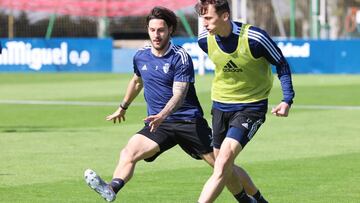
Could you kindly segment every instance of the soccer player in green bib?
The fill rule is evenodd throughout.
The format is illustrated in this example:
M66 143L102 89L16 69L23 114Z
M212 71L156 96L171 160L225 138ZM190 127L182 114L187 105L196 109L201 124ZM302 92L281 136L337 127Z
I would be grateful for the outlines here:
M230 20L230 9L227 0L202 0L195 5L196 11L203 20L205 30L199 34L198 43L200 47L209 57L215 65L215 74L212 85L212 119L214 151L216 159L213 173L204 186L198 201L202 203L213 202L221 192L233 171L234 160L244 148L264 122L268 106L268 96L272 87L273 79L271 68L271 63L275 66L282 88L283 100L270 112L276 116L287 117L295 94L293 89L290 68L281 51L265 31L257 27ZM261 195L259 191L254 194L248 194L256 198L256 202L267 202ZM255 202L250 197L248 202Z

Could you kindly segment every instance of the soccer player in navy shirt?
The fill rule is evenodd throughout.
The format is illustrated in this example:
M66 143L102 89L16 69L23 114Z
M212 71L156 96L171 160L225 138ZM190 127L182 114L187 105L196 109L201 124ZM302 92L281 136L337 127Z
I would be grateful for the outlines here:
M108 201L114 201L119 190L132 178L137 161L144 160L150 162L154 160L162 153L178 144L185 152L194 158L205 160L209 165L213 166L215 159L213 154L211 130L203 116L203 111L199 103L194 86L194 71L191 58L182 47L174 45L170 41L171 36L175 31L177 23L176 15L171 11L162 7L155 7L147 18L148 32L152 46L147 46L139 50L134 57L134 75L128 85L124 99L117 110L105 119L115 123L124 121L126 112L134 98L144 89L144 95L147 106L148 115L145 119L145 126L133 136L130 139L121 153L118 164L114 172L112 181L108 184L103 180L91 169L86 170L84 176L88 185ZM234 173L232 178L226 185L235 197L240 202L239 192L243 191L242 185L249 190L254 190L255 186L245 171L238 167L234 166Z
M287 117L295 94L292 85L290 68L281 51L265 31L257 27L229 20L230 10L227 0L200 0L195 7L196 11L203 20L205 29L199 36L198 43L201 48L215 64L215 74L212 85L212 98L213 102L212 113L212 120L214 151L216 159L213 173L205 185L199 199L200 203L213 202L218 196L231 176L233 169L232 167L236 158L264 122L268 106L268 96L272 87L273 79L271 68L271 64L275 65L278 76L280 80L283 93L283 100L271 111L275 116ZM249 193L259 202L268 202L261 195L258 190L255 194Z

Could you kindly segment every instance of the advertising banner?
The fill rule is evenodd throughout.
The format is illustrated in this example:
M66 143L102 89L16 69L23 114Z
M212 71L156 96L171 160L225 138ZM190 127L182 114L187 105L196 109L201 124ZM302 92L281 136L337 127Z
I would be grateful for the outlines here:
M2 47L2 52L0 55L0 72L61 72L65 71L74 72L108 72L112 71L112 39L80 38L56 38L47 40L45 39L29 38L19 39L21 38L9 40L5 39L0 39Z
M360 59L358 51L360 48L360 40L275 40L278 46L289 63L293 73L323 73L330 74L335 73L339 74L343 73L347 74L360 73ZM214 65L208 57L202 52L197 43L197 39L183 38L176 38L172 41L178 45L183 46L193 59L195 69L199 71L199 67L205 67L205 72L212 72L214 69Z

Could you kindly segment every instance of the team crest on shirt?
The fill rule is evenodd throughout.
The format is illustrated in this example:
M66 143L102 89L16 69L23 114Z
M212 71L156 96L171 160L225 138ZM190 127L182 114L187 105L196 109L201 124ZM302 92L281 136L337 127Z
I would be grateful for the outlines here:
M170 66L170 64L169 63L165 63L163 67L163 69L164 73L168 73Z

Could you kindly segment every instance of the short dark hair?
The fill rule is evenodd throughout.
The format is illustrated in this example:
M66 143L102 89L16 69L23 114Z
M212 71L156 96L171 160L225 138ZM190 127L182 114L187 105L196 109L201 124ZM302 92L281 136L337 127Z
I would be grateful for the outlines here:
M216 12L219 15L225 12L228 12L230 15L230 10L229 3L226 1L228 0L201 0L195 5L195 9L198 14L199 15L203 15L207 13L208 11L208 5L214 5Z
M174 12L167 8L159 6L157 6L152 9L150 13L147 17L146 20L147 26L149 25L149 21L153 19L161 19L165 21L168 27L172 27L172 32L171 34L175 33L177 26L177 18Z

